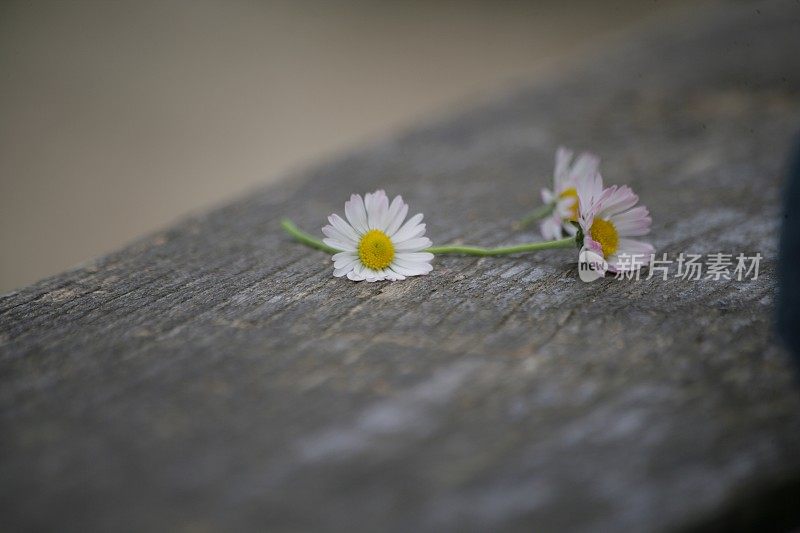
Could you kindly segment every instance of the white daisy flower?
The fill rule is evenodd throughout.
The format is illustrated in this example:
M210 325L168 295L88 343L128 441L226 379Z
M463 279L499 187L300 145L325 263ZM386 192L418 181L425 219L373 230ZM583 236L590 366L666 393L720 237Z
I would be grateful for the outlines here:
M546 188L541 189L541 198L545 204L553 209L540 223L540 231L544 239L551 240L559 239L565 236L574 236L577 230L573 223L578 220L578 198L577 189L579 181L589 178L598 171L600 160L597 156L589 153L581 153L573 163L573 152L563 147L559 147L556 153L553 190Z
M603 188L602 177L597 173L590 178L583 179L578 182L579 210L578 222L583 236L582 250L590 250L601 255L608 264L608 270L615 273L629 271L649 263L650 256L656 249L649 243L630 238L644 236L650 232L651 220L648 209L644 206L633 207L638 203L638 196L627 186ZM638 263L630 259L635 256L644 261Z
M341 251L333 255L335 277L345 276L352 281L363 281L402 280L409 276L424 275L431 271L434 254L424 251L433 244L425 235L426 225L421 223L424 215L416 214L404 223L409 207L399 195L390 202L383 189L372 193L367 193L363 198L355 193L345 205L346 221L335 213L328 217L330 224L321 229L325 235L324 244Z

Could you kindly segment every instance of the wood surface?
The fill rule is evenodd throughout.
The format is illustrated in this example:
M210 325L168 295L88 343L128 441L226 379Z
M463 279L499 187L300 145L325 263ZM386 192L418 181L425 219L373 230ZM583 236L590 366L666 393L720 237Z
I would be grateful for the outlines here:
M772 331L782 169L800 119L800 3L788 1L726 3L665 20L565 71L396 137L381 140L206 214L198 215L103 258L0 298L0 530L97 531L674 531L722 524L763 525L788 511L800 479L800 399L787 355ZM762 253L758 280L664 279L579 281L572 249L506 258L441 257L430 275L396 283L355 283L333 278L330 257L292 242L278 227L284 215L316 234L330 212L341 212L349 194L383 188L424 214L435 244L505 245L532 240L535 232L511 232L511 224L538 203L538 188L550 184L554 151L560 143L600 154L607 184L630 184L653 213L652 241L660 253Z

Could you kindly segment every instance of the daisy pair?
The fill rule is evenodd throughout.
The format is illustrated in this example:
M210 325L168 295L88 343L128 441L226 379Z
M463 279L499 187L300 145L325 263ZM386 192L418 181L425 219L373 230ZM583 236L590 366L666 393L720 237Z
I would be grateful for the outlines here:
M641 262L632 261L632 256L647 260L655 250L651 244L634 238L649 234L652 221L646 206L637 206L639 198L628 186L612 186L605 189L599 169L600 158L585 152L573 160L573 153L561 146L556 153L553 190L541 189L542 200L553 210L540 222L540 231L545 239L555 239L565 235L574 235L581 250L589 250L602 256L612 273L621 273L642 267Z

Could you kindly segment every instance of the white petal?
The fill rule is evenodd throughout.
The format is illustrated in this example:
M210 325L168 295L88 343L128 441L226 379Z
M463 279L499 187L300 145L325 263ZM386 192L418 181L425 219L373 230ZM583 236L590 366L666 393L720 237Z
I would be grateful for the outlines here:
M416 214L407 221L396 233L388 235L392 238L392 242L401 242L416 237L424 235L425 225L420 223L423 218L423 214ZM421 234L420 231L420 225L421 227Z
M583 214L579 217L578 221L580 228L584 235L590 235L590 229L593 223L594 219L593 213L589 212L590 213Z
M651 220L648 216L647 218L628 221L624 221L619 223L613 222L616 229L620 237L635 237L647 235L650 231L651 224Z
M364 194L364 202L365 210L367 214L367 218L369 221L369 214L372 208L373 202L373 193L369 192L368 192Z
M405 276L413 276L424 275L430 272L434 268L430 263L422 262L406 262L395 260L391 266L393 270Z
M367 193L365 196L365 207L367 215L368 227L371 229L381 229L384 225L384 218L388 209L388 198L387 198L384 190L379 190L373 193Z
M335 228L342 234L347 236L351 239L357 241L359 238L356 232L350 224L349 224L337 214L331 214L328 218L330 224Z
M633 207L638 201L638 197L628 186L623 186L618 188L612 187L608 189L609 192L605 195L601 206L598 207L598 216L608 219L614 215L625 211Z
M430 247L432 244L431 240L426 237L418 237L401 242L394 245L396 252L415 252L423 250Z
M366 233L368 229L366 210L363 200L360 195L353 194L348 202L345 203L345 211L347 219L358 234Z
M389 200L385 193L384 194L382 190L383 195L380 201L380 209L381 213L376 227L382 231L384 231L388 223L389 213L389 209L390 205Z
M340 252L333 255L332 259L334 262L345 259L353 259L358 258L356 254L352 252Z
M556 215L554 216L549 216L540 223L540 232L545 240L555 240L561 238L561 222L559 217Z
M381 273L382 279L385 280L395 281L403 277L400 276L392 270L390 266L382 270Z
M393 263L393 264L388 267L387 271L389 272L390 278L394 281L405 280L406 275L402 273L402 268Z
M405 202L404 204L402 197L399 195L395 197L390 206L385 228L385 233L390 236L394 234L399 229L408 213L409 207Z
M348 279L355 281L362 281L367 278L364 273L365 267L360 263L356 263L352 271L347 274Z
M336 241L356 246L358 241L340 232L332 226L328 225L322 228L322 231L325 236L330 238Z
M652 221L648 209L644 206L639 206L624 212L615 215L610 218L620 236L624 237L641 236L649 234Z
M412 268L408 268L400 265L396 263L393 263L390 268L399 275L411 277L410 276L420 275L420 269L416 268L417 267Z
M581 153L572 166L569 172L570 176L570 182L574 184L577 180L583 176L589 176L598 172L600 160L596 155L589 153Z
M327 245L338 250L352 252L356 252L356 246L351 243L346 243L330 238L324 238L323 242Z
M370 227L373 229L378 229L382 231L386 226L386 220L388 216L389 204L388 198L383 190L380 190L375 193L373 208L373 214L369 216Z
M384 278L383 271L378 271L365 267L364 268L363 272L367 282L382 281Z
M564 147L559 147L556 153L554 173L554 184L556 193L560 193L559 188L568 178L568 169L574 153Z
M356 262L351 262L345 266L338 268L335 267L333 273L334 277L341 277L346 275L351 272L354 268Z
M646 206L641 205L633 208L621 213L616 214L610 218L616 223L620 223L624 221L634 221L640 219L644 219L649 218L649 211Z
M430 262L434 257L433 253L425 252L403 252L401 253L397 253L395 257L400 260L414 262Z
M569 196L558 200L554 212L562 219L567 219L571 217L573 211L573 207L578 200L574 197Z
M580 178L576 184L576 188L579 199L579 208L581 216L592 218L596 212L598 203L603 193L603 188L602 177L598 172L594 174L585 176Z
M406 276L404 276L400 274L393 271L392 270L391 278L390 276L391 281L401 281L406 279Z
M334 272L340 271L346 273L354 269L358 262L359 261L351 261L344 263L338 263L334 264Z
M340 269L357 262L359 259L356 255L348 252L342 252L333 256L335 269Z

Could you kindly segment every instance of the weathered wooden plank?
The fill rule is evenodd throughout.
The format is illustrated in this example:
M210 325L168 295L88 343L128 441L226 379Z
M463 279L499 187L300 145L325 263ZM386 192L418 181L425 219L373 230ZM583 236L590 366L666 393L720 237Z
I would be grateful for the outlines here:
M344 529L367 530L658 530L721 523L717 515L734 502L763 502L760 496L800 480L800 404L786 358L771 333L781 168L791 135L800 123L800 6L795 2L731 5L644 35L557 79L504 96L455 118L385 141L153 236L91 264L0 299L0 529L76 530ZM441 258L430 276L393 284L355 284L332 278L329 257L292 243L278 230L279 217L288 215L307 228L319 227L350 193L385 188L425 212L430 236L440 245L456 239L492 246L531 238L508 229L535 201L535 191L548 181L553 151L562 142L602 154L607 182L632 184L652 212L658 251L762 253L761 274L757 281L666 280L579 282L571 252L557 251L517 258ZM766 505L747 518L770 519Z

